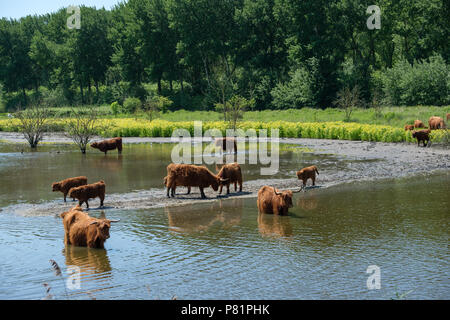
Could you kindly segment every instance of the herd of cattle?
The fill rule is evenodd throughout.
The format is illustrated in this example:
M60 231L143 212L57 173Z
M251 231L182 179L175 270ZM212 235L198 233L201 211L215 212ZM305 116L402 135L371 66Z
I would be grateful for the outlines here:
M91 217L80 208L84 202L89 209L88 199L99 198L101 208L104 204L106 186L104 180L88 185L86 176L80 176L63 180L52 184L52 191L59 191L63 193L65 203L67 197L78 200L78 205L60 215L63 219L65 234L65 243L77 246L86 246L92 248L103 248L105 240L109 238L109 230L112 223L120 220L100 219ZM175 197L177 187L187 187L187 193L191 193L191 187L198 187L202 198L206 198L204 189L210 187L221 194L224 186L228 189L226 194L230 194L230 185L234 184L235 193L239 185L239 192L242 192L243 181L241 168L238 163L224 164L216 175L204 166L171 163L167 167L167 174L164 178L164 185L167 189L167 197ZM316 166L310 166L297 171L297 178L303 182L299 190L295 191L289 190L281 191L271 186L264 186L259 189L257 196L257 206L260 213L280 215L286 215L289 208L293 207L293 193L302 191L306 185L308 179L312 179L312 184L315 185L316 174L320 174ZM425 147L428 142L430 130L439 129L446 129L446 124L442 118L434 116L428 120L429 128L425 127L422 121L416 120L413 125L405 125L405 130L413 130L417 128L425 128L419 131L414 131L412 136L418 140L418 145L422 140ZM117 149L120 154L122 150L122 138L113 138L113 139L92 143L91 147L98 149L106 155L107 151ZM216 139L216 145L221 146L224 151L229 150L237 151L237 144L235 139L231 138ZM447 112L446 119L450 119L450 114Z
M88 184L87 177L81 176L66 179L52 184L52 191L58 191L63 193L65 203L67 197L78 200L78 205L61 214L65 233L65 244L95 248L104 248L104 243L109 237L109 230L112 223L120 220L100 219L89 216L82 208L84 202L89 209L89 199L99 198L101 208L104 204L106 185L104 181ZM243 181L241 167L237 162L223 165L216 175L204 166L185 164L176 164L172 163L167 166L167 175L164 179L164 184L167 189L167 197L175 197L177 187L187 187L187 194L191 192L191 187L198 187L202 198L206 198L204 189L210 187L221 194L224 186L228 189L226 194L230 194L230 185L234 184L235 193L239 184L239 192L242 192ZM315 185L316 174L320 174L316 166L311 166L297 171L297 176L303 183L300 189L296 191L289 190L281 191L271 186L262 186L258 192L257 199L257 205L259 212L269 214L286 215L289 208L293 207L292 197L293 193L302 191L306 185L308 179L312 179L312 184ZM92 144L105 154L109 150L118 149L120 153L122 149L122 141L120 137ZM236 141L232 138L224 138L217 143L223 150L232 149L236 152Z
M427 128L422 121L418 120L414 120L414 125L405 125L404 128L406 130L414 130L418 128L424 128L421 130L412 132L412 137L417 139L418 143L418 146L420 146L420 142L423 142L424 148L430 140L429 133L430 135L431 130L442 129L447 129L446 125L444 121L441 117L435 116L431 116L428 121L429 127ZM447 122L450 118L450 113L446 113L446 118Z

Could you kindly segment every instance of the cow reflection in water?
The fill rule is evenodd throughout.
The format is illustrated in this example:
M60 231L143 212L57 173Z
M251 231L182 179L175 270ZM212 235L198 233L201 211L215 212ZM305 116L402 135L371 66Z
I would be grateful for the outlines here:
M112 172L116 172L121 170L123 166L123 155L118 153L117 157L98 157L94 158L93 165L97 168L105 169Z
M296 206L299 207L304 210L313 210L317 208L318 204L318 202L316 196L314 195L314 191L311 191L307 196L303 197L299 197L297 201Z
M65 256L65 260L66 266L76 266L80 268L81 275L82 279L87 275L91 275L105 273L109 273L111 270L110 262L107 253L106 249L98 249L82 247L79 247L71 245L67 245L63 250Z
M214 225L221 224L223 228L230 227L239 224L241 220L243 207L243 199L234 199L230 200L224 200L215 201L208 205L203 205L197 206L191 211L186 209L186 207L164 207L168 217L169 230L173 232L189 233L202 232L206 231Z
M291 217L287 216L273 215L272 214L258 213L258 219L257 217L258 224L258 228L261 235L267 237L273 237L277 238L282 237L291 237L293 234L292 227L290 221Z

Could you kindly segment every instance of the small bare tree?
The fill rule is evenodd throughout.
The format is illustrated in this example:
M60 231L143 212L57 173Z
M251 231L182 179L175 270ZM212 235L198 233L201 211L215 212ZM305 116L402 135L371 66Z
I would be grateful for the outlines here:
M43 139L44 134L48 128L48 124L49 112L47 108L36 105L28 108L24 110L20 110L16 112L15 117L20 121L19 125L19 129L23 134L32 149L35 149L40 141Z
M160 112L164 112L174 103L168 98L163 96L159 96L158 95L154 96L149 96L147 97L145 102L142 106L143 111L144 111L151 122L154 119L159 116Z
M254 105L254 99L248 100L245 98L237 95L233 95L224 105L222 103L218 103L215 105L217 112L224 112L224 118L230 122L232 128L236 131L236 126L238 121L242 119L244 114L248 109L252 109Z
M345 87L345 88L340 90L337 94L337 99L332 103L339 108L344 110L345 114L345 118L344 121L350 121L351 115L356 107L360 105L361 101L360 100L360 91L358 86L356 86L351 89L349 87Z
M72 113L73 118L67 122L65 135L73 140L77 145L82 153L85 154L87 146L92 139L97 133L101 129L98 120L98 114L96 110L92 107L81 107L76 110L72 109L71 113Z

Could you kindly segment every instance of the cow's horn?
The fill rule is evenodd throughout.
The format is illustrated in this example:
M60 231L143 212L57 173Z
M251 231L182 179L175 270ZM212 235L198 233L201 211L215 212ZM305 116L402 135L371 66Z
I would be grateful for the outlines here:
M229 180L229 178L224 179L220 178L221 183L222 182L225 182Z
M90 223L90 225L95 224L99 223L97 222L99 221L94 221Z
M121 219L113 220L109 219L110 222L119 222L120 220Z
M272 187L276 195L281 195L281 193L278 193L275 188L276 187Z
M304 188L303 186L301 187L300 188L298 191L292 191L293 193L297 193L301 192Z

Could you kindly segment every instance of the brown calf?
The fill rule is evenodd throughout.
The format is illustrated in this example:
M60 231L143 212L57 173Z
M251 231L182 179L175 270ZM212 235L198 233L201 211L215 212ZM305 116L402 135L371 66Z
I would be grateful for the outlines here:
M310 179L312 180L312 184L313 186L315 185L316 173L319 174L317 167L313 165L302 169L298 171L297 170L297 175L298 179L303 181L303 186L306 186L307 180Z
M423 128L425 127L423 122L420 120L415 120L414 123L414 128Z
M405 125L404 127L405 131L412 130L414 130L414 125Z
M105 183L102 179L100 182L77 187L70 189L69 193L69 197L75 198L79 200L79 205L81 206L85 202L89 209L88 199L93 199L99 197L100 199L100 205L102 208L105 197Z
M68 193L71 188L80 186L88 184L87 183L87 178L84 176L80 176L78 177L68 178L58 182L53 183L52 186L52 190L53 192L57 191L61 191L64 195L64 202L66 202L66 198Z
M239 184L239 192L242 192L242 185L243 183L242 178L242 174L240 166L238 163L230 163L232 164L227 164L223 165L218 174L218 177L227 181L224 183L220 182L220 186L219 195L220 193L221 195L224 184L227 188L227 194L231 193L230 192L230 183L234 183L235 191L236 193L237 189L237 184Z
M122 139L121 137L117 137L112 139L92 143L90 147L95 148L105 153L106 156L107 152L107 151L116 149L117 147L119 155L122 151Z
M423 146L425 147L428 143L430 139L429 137L429 133L432 131L428 129L426 130L415 131L412 133L412 137L417 139L418 143L418 146L420 146L420 142L423 141Z

